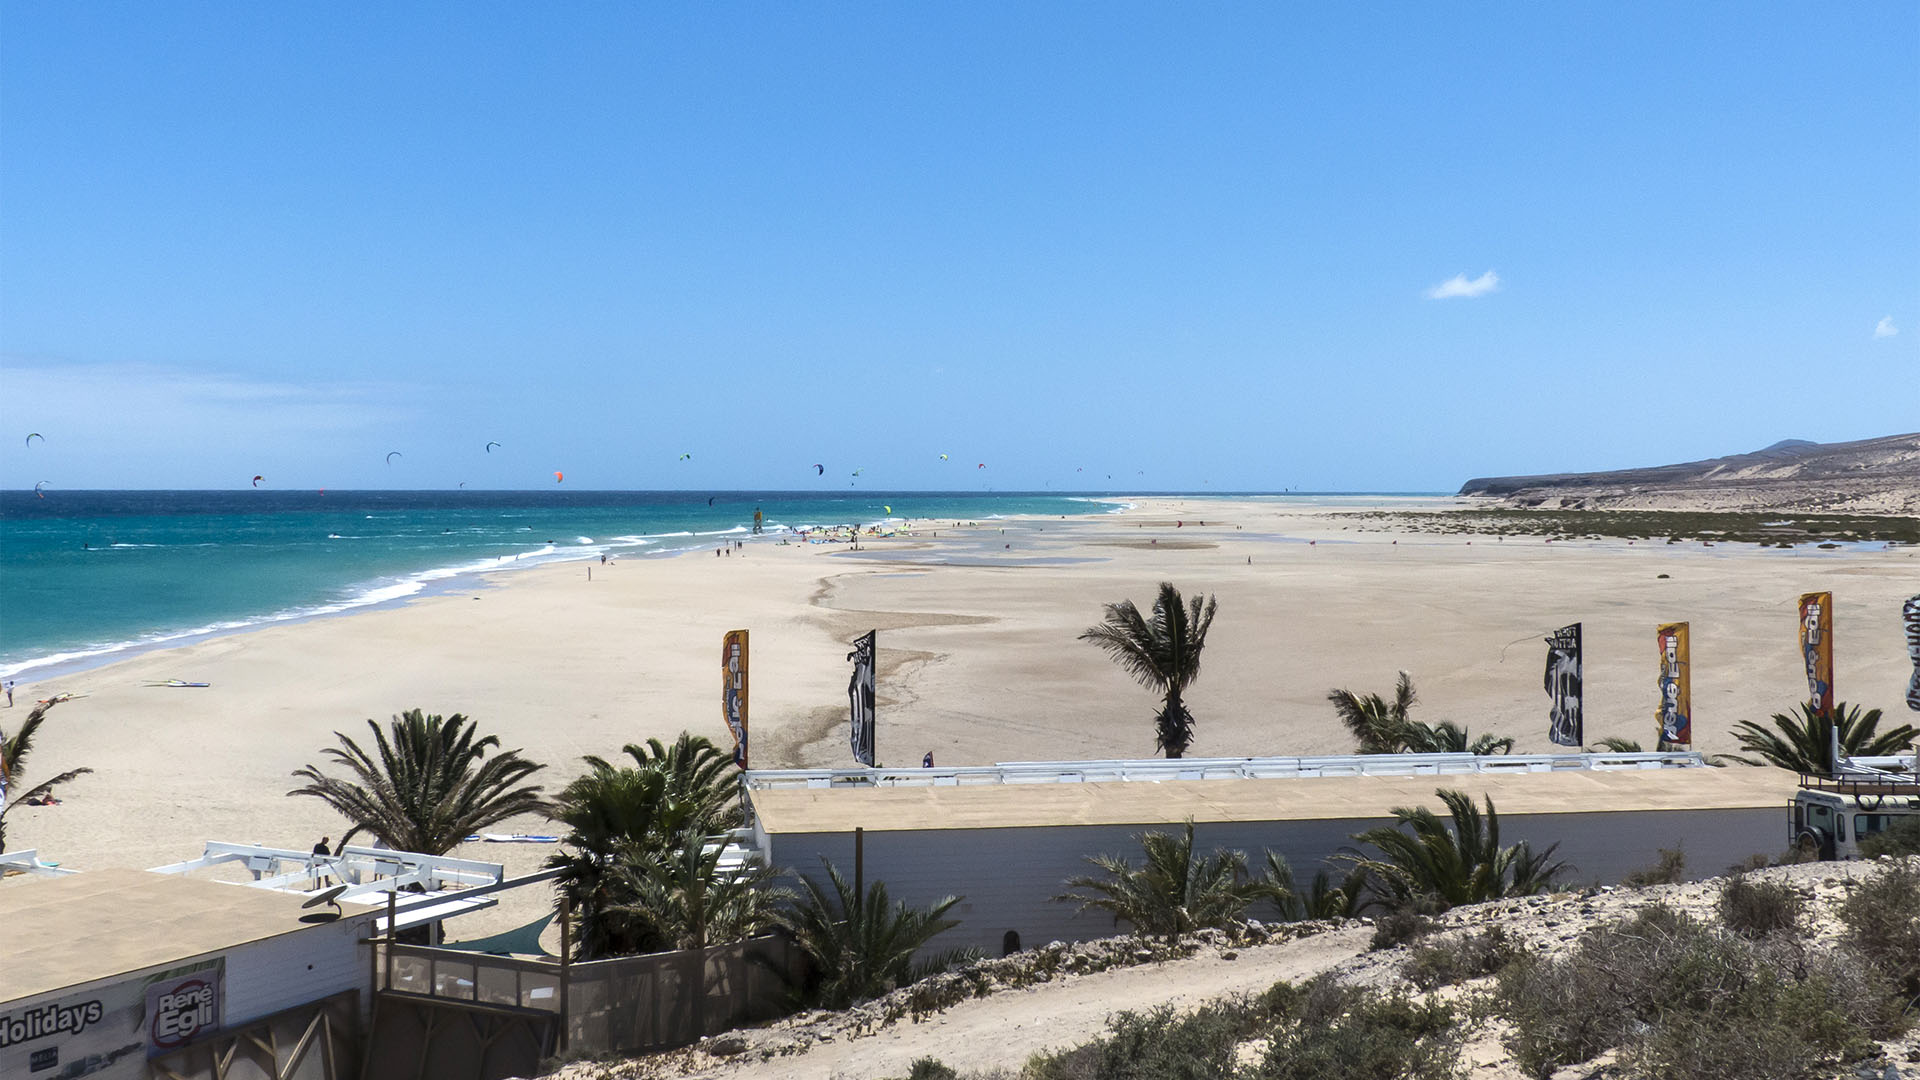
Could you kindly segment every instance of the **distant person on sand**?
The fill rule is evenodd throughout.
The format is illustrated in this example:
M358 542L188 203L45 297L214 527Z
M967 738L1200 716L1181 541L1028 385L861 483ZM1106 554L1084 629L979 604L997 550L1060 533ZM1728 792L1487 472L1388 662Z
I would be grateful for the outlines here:
M322 857L328 857L331 853L329 849L330 837L323 836L321 840L314 845L311 853L316 859L313 868L312 882L315 889L319 888L326 878L328 872L326 868L316 860Z
M922 768L934 768L934 761L932 752L928 751L923 758Z
M14 682L10 680L4 684L4 689L7 702L7 707L11 708L13 705Z

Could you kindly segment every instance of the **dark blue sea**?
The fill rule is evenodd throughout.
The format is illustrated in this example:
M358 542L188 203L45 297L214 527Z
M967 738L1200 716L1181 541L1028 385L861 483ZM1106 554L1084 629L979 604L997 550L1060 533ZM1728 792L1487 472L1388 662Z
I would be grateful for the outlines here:
M0 677L49 674L112 661L137 650L273 623L357 610L561 560L657 556L749 537L753 512L761 509L768 534L809 527L874 524L891 517L975 520L1008 515L1096 513L1111 509L1122 499L1033 493L945 493L332 491L243 491L0 492Z

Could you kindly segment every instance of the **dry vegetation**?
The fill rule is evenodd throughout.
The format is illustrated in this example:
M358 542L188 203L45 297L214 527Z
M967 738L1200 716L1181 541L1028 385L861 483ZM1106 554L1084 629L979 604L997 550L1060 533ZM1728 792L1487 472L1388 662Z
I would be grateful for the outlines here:
M1228 1080L1441 1080L1445 1078L1774 1078L1920 1076L1920 857L1765 867L1710 881L1506 899L1448 910L1408 943L1368 949L1359 934L1306 977L1271 981L1265 991L1217 997L1195 1008L1137 1007L1076 1038L1047 1040L1014 1065L1006 1055L1020 1040L979 998L1002 993L1045 1032L1050 996L1098 969L1104 978L1151 979L1172 993L1187 965L1209 957L1256 967L1350 923L1310 921L1276 929L1253 924L1247 933L1201 932L1172 947L1123 938L1070 947L1057 945L954 972L844 1013L804 1015L761 1029L717 1037L687 1051L615 1064L571 1066L573 1078L840 1076L1026 1080L1129 1080L1168 1077ZM889 1030L918 1054L896 1065L846 1065L859 1041ZM838 1045L832 1070L808 1069L808 1051Z

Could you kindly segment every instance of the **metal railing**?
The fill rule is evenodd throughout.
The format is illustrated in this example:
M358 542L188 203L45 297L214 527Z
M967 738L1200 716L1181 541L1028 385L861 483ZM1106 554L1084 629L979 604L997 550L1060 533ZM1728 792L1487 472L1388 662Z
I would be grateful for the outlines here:
M430 893L448 887L467 889L500 884L504 879L504 865L382 848L347 846L336 856L249 844L206 841L202 857L150 869L154 873L183 874L228 863L241 863L251 873L253 887L306 893L317 887L309 884L327 877L350 888L337 898L346 901L371 902L396 889L418 886Z
M1272 779L1356 776L1412 776L1600 771L1707 767L1700 752L1639 752L1512 755L1478 755L1463 753L1350 755L1279 757L1143 759L1043 762L1008 762L987 766L826 769L749 770L744 777L748 791L806 788L957 786L1050 783L1239 779Z

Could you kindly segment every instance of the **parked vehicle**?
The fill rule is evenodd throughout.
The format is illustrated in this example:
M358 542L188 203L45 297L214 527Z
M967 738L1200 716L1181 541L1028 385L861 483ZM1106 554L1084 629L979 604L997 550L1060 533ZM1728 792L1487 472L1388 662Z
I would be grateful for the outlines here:
M1836 754L1839 764L1833 776L1800 774L1800 789L1791 801L1789 838L1795 849L1822 859L1844 859L1858 857L1860 840L1886 830L1899 820L1920 817L1920 769L1916 769L1916 755L1852 758Z

